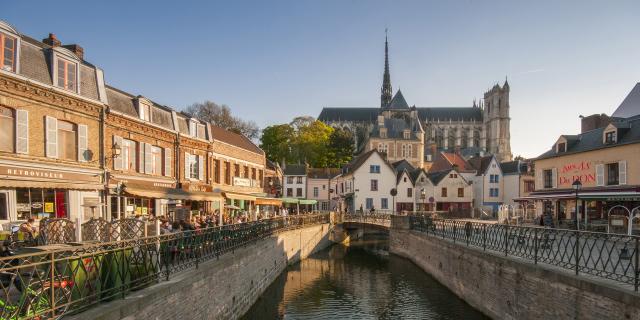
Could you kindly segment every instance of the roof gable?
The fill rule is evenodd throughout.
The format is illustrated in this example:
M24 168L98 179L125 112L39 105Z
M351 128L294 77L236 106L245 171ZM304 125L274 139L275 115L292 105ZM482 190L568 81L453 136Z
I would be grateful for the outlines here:
M637 83L631 91L615 111L612 115L612 117L624 118L628 118L633 116L640 115L640 83Z
M398 90L392 99L387 108L390 109L409 109L409 107L401 91L402 90Z

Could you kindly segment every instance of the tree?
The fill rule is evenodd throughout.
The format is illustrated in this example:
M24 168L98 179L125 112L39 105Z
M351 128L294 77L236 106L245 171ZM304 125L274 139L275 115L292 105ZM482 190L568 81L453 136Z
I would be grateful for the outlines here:
M266 127L262 132L260 148L265 151L267 158L272 161L277 162L284 160L288 163L292 163L298 160L293 157L293 143L295 139L295 132L292 126L288 124L280 124Z
M296 145L299 161L308 163L313 167L328 167L330 158L328 152L329 138L334 129L320 121L316 120L310 123L304 123L297 129Z
M333 131L329 138L329 152L331 156L330 167L336 167L338 168L343 166L352 160L354 151L354 144L353 135L350 131L340 128Z
M233 132L241 134L252 140L257 139L259 135L259 129L256 123L252 121L246 121L232 115L231 110L227 105L219 105L211 101L207 100L201 103L195 103L188 107L184 111L185 113L202 121L207 122Z

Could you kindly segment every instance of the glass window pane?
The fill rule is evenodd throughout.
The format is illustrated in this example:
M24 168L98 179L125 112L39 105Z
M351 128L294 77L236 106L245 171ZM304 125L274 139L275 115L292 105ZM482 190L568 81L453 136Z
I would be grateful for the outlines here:
M31 188L31 217L37 217L39 212L43 212L44 207L43 198L43 194L42 189L33 188L32 190Z
M29 218L31 209L30 202L30 193L28 188L16 188L16 198L17 220L25 220Z
M4 36L5 41L4 42L4 47L7 49L13 50L15 46L15 39L7 36Z
M7 194L5 193L0 193L0 220L8 220L8 211Z
M15 130L14 119L0 115L0 151L14 152Z

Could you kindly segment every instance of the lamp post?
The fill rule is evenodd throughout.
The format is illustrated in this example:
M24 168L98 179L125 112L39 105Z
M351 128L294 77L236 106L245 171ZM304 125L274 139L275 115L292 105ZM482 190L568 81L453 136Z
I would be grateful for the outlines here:
M575 191L575 208L576 220L575 218L576 225L576 229L579 230L579 220L578 203L579 199L578 198L578 193L582 186L582 185L581 181L577 179L573 182L572 187Z
M423 209L426 213L427 210L426 209L426 193L424 188L422 188L420 193L420 197L423 202Z

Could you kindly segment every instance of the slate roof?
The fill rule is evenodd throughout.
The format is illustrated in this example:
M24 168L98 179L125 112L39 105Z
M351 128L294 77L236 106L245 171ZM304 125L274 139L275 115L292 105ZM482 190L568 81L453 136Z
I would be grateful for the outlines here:
M339 168L309 168L307 171L307 176L308 178L317 179L331 179L341 174L341 169Z
M616 143L608 144L604 144L603 139L603 133L606 127L596 129L585 132L575 136L576 138L574 142L570 144L568 143L566 152L556 153L554 146L549 150L538 157L537 160L561 156L600 149L616 147L622 145L640 143L640 115L625 119L618 119L615 123L622 126L628 126L628 129L620 129L617 136L618 141Z
M108 108L132 117L139 118L138 110L135 103L136 97L124 91L107 85L105 89L108 101ZM172 115L170 109L151 101L152 107L151 123L158 125L169 130L173 130L173 126Z
M453 169L448 169L450 170L445 170L441 171L433 172L428 173L427 176L432 182L435 185L439 184Z
M481 122L483 118L482 109L475 107L426 107L424 108L416 108L418 112L418 116L421 121L447 121L451 120L456 121L460 120L469 121L476 121ZM350 121L357 122L375 122L379 113L383 110L379 108L338 107L324 107L317 119L324 122Z
M409 109L409 106L406 101L401 91L399 90L398 90L387 107L387 109Z
M396 162L392 163L392 165L398 173L399 172L403 172L401 171L406 170L409 172L414 171L415 169L407 160L403 159Z
M287 164L284 170L284 175L289 176L305 176L307 171L307 166L304 164Z
M257 146L249 139L243 135L232 132L224 129L218 126L211 124L211 130L212 138L215 140L221 141L226 143L246 150L255 153L262 155L265 152Z
M517 161L513 161L500 163L501 171L502 169L503 174L507 175L510 174L517 174L521 172L520 170L521 164L522 162L519 160L515 160Z
M612 115L612 117L627 118L635 116L640 114L640 83L637 83L631 91L615 111Z
M360 155L353 159L342 168L342 172L345 173L349 173L353 172L359 168L369 157L372 153L377 152L376 148L371 150L365 153L360 154Z
M387 128L386 138L394 139L395 138L400 139L404 139L404 130L409 130L412 134L411 139L414 140L419 139L412 133L421 131L420 121L416 119L389 118L388 118L384 118L384 128ZM380 137L379 126L375 126L371 132L371 136L376 137Z
M467 161L477 172L476 175L479 176L483 175L485 173L493 158L492 154L487 156L482 156L484 157L476 156L473 157Z

